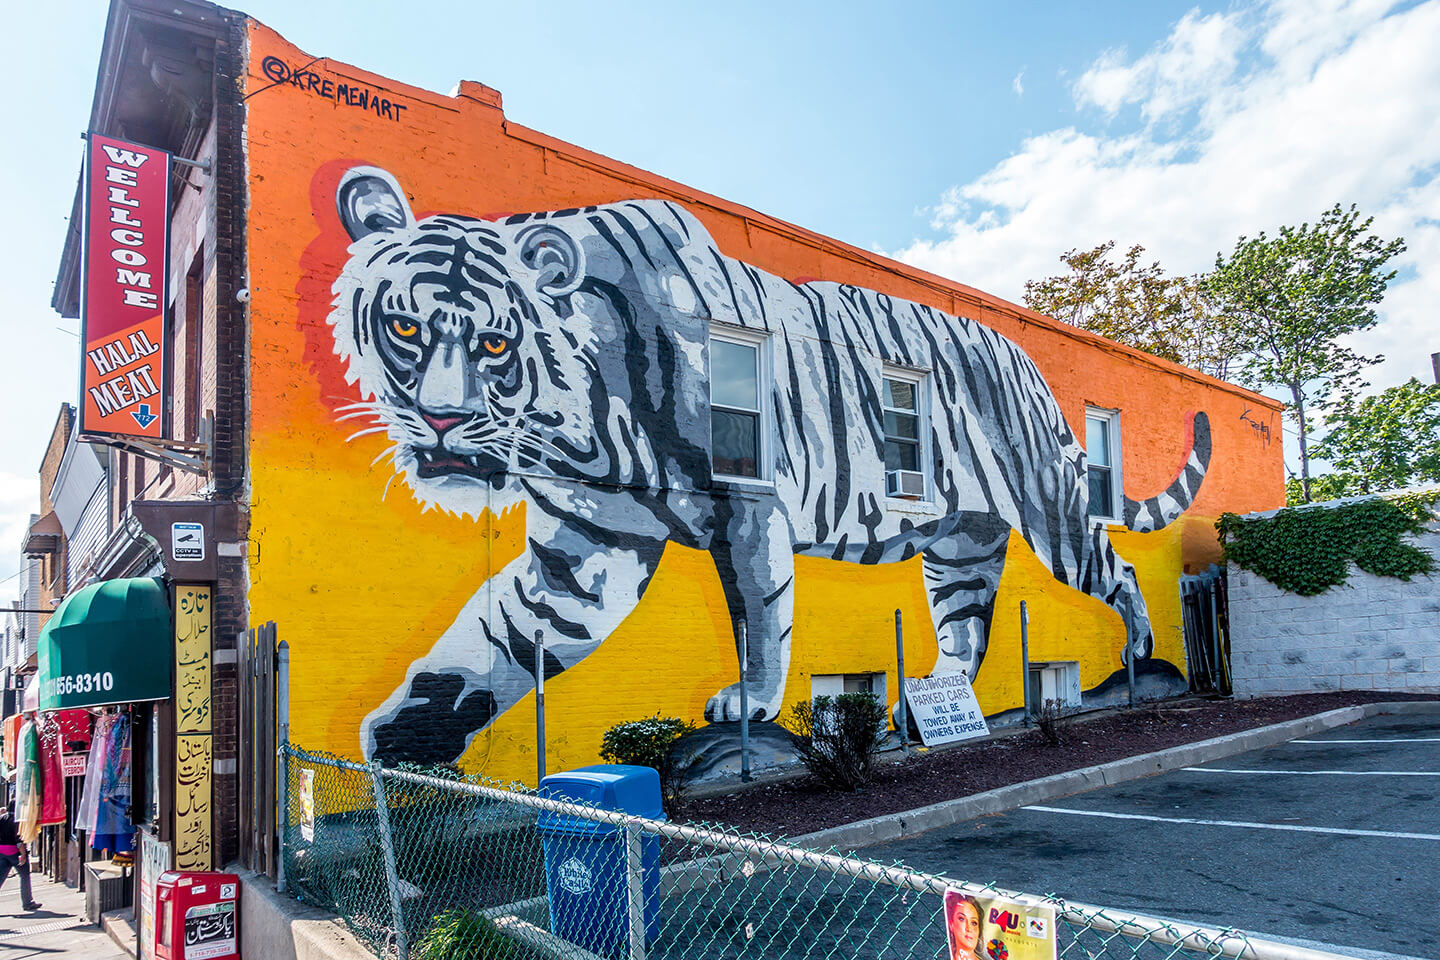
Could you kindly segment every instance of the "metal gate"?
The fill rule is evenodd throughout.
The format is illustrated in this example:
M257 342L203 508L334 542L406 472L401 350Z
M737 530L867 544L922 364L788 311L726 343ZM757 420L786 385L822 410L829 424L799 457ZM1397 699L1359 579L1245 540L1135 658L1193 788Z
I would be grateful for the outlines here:
M239 840L241 862L250 869L274 877L276 868L275 817L276 803L277 723L277 679L280 671L275 622L269 622L238 635L240 692L239 703L239 808L242 818Z
M1191 690L1195 692L1212 692L1224 695L1232 694L1230 663L1230 640L1228 618L1228 595L1225 569L1213 566L1199 575L1182 576L1179 583L1182 605L1182 618Z

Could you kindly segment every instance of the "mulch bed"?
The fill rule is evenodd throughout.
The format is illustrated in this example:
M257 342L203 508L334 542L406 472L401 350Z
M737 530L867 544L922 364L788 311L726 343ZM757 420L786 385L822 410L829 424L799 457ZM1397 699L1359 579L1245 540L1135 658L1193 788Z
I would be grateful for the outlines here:
M1371 692L1342 692L1235 701L1193 699L1152 704L1089 718L1078 717L1062 725L1060 746L1050 745L1038 730L932 751L913 750L909 759L880 765L871 784L850 794L828 789L810 776L747 788L726 795L687 802L686 820L728 823L742 829L796 836L855 821L916 808L1038 778L1362 703L1381 701L1440 699L1434 696Z

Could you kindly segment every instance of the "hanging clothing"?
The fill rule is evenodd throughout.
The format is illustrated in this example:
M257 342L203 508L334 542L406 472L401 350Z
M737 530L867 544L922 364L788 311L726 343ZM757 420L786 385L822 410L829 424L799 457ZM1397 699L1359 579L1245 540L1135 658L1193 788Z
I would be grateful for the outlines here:
M0 734L3 734L3 758L3 762L7 776L17 768L17 754L20 730L24 720L23 714L15 714L5 718L0 728Z
M56 711L52 715L59 727L62 752L81 752L89 749L91 742L91 723L89 711L82 709Z
M105 759L109 746L115 715L106 713L97 718L83 784L81 802L77 812L75 828L91 834L95 831Z
M4 734L4 756L0 758L4 763L4 768L8 777L14 770L19 763L16 759L20 744L20 724L24 724L24 714L13 714L3 719L5 724L0 724L0 734Z
M128 818L131 796L129 717L123 714L116 717L103 765L96 824L91 847L96 850L109 850L112 855L130 853L134 851L134 828Z
M41 806L40 783L40 751L38 734L34 722L27 719L21 728L19 739L16 793L17 797L17 819L19 823L21 840L27 844L33 844L38 837Z
M39 822L41 826L60 825L66 822L65 786L61 758L60 726L52 717L45 715L39 725L41 807Z

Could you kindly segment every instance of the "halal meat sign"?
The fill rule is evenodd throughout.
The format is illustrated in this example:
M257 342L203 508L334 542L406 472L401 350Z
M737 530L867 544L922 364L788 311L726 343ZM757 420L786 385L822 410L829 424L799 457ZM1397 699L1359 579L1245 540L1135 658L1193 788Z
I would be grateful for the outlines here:
M165 434L167 367L165 313L168 277L168 199L170 155L164 151L91 133L87 138L82 325L83 360L80 434L162 438Z

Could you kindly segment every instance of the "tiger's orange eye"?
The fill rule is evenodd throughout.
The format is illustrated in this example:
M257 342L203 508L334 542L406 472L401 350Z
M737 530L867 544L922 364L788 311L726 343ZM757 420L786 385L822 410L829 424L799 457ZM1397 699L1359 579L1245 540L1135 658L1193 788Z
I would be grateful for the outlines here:
M483 340L483 345L486 351L493 355L498 355L502 353L508 345L507 339L496 337L490 337Z
M404 338L409 338L414 336L418 331L418 324L412 322L404 318L393 318L391 321L392 328L397 335Z

